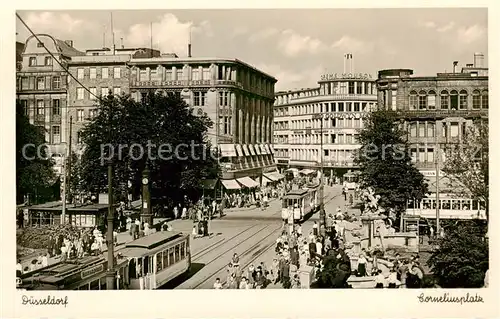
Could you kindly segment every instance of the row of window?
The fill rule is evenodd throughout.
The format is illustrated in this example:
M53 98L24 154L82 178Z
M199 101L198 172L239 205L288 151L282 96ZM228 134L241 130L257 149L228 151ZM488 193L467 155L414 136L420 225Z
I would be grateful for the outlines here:
M330 150L326 149L328 150L324 150L324 154L323 161L330 162L351 162L354 158L355 150L346 150L342 149L336 150ZM290 159L300 161L300 160L307 161L320 161L319 154L319 150L315 149L292 149L288 152L290 152Z
M161 270L169 267L178 262L187 258L186 242L181 242L181 243L157 253L156 256L156 273L160 272Z
M220 116L219 119L219 134L230 135L232 134L231 124L232 118L231 116Z
M85 88L81 87L77 87L76 90L76 99L78 100L93 99L91 100L97 99L95 98L99 96L97 93L98 88L96 87L89 87L89 91L85 90ZM106 87L101 87L100 92L100 96L107 96L110 90L114 95L121 95L122 91L121 92L121 87L112 87L114 88Z
M439 208L442 209L465 210L485 210L485 205L484 201L480 201L468 199L439 199ZM411 199L408 203L408 209L436 209L436 199L425 198L420 201L413 202Z
M323 103L319 103L309 104L294 106L289 106L288 108L282 107L274 109L274 115L277 116L298 115L313 114L318 114L326 112L368 112L375 103L359 102L325 102Z
M51 103L51 109L49 104L49 107L52 111L52 115L61 115L61 100L59 99L53 99L48 101ZM36 102L35 115L44 115L46 106L45 103L46 101L41 99L37 99ZM29 112L32 107L33 100L20 100L21 105L23 109L24 114L29 117Z
M53 64L53 62L52 57L48 56L46 57L44 57L43 62L40 66L52 66ZM29 60L29 66L39 66L38 64L38 60L37 57L30 57Z
M76 121L78 122L82 122L88 119L89 120L91 120L95 118L98 114L98 110L99 111L96 107L96 109L89 109L88 112L88 118L85 117L85 109L77 109L76 112Z
M83 80L87 76L91 79L96 79L99 75L103 79L108 79L110 76L110 71L108 67L103 67L99 68L95 67L92 67L88 69L89 72L87 73L85 68L78 68L76 69L77 73L76 76L78 80ZM113 68L112 69L112 75L114 79L118 79L121 78L121 67L115 67ZM98 73L99 70L99 74Z
M439 99L440 103L439 108L441 109L464 110L469 108L469 96L467 90L461 90L460 92L453 90L450 92L444 90L440 92ZM422 90L417 93L417 91L411 91L409 95L409 104L410 110L437 109L436 101L437 95L435 91L431 90L427 92ZM488 109L488 91L484 89L481 93L479 90L473 90L472 95L472 109Z
M289 157L288 149L275 149L274 157L287 158Z
M19 84L21 90L55 90L61 88L61 76L21 76L20 79L20 84Z
M289 121L284 121L274 122L274 130L299 129L321 129L321 119L306 119L287 122ZM363 120L360 118L332 118L330 119L324 119L323 125L323 129L338 128L363 128ZM290 125L287 124L290 123Z
M358 144L357 139L358 141L359 134L323 134L323 144ZM317 144L321 143L321 134L308 134L306 135L292 135L288 141L292 144Z
M411 148L410 151L411 157L411 161L414 163L434 163L435 159L434 148L429 148L422 147L418 148Z

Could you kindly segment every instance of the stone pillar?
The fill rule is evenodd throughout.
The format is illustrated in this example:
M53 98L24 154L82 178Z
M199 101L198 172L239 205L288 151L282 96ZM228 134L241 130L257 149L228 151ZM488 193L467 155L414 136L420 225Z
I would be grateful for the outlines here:
M217 65L213 64L210 65L211 79L213 81L215 81L217 76Z
M185 64L183 68L183 72L184 78L185 80L190 81L191 79L191 67L187 64Z
M255 144L256 132L256 110L255 99L256 98L252 97L250 99L250 108L251 120L250 137L250 141L248 141L252 144Z
M139 81L140 81L140 68L136 67L135 66L136 74L136 80ZM108 69L108 76L109 78L109 73L110 71L108 67Z
M174 66L172 68L172 80L178 80L177 75L177 68L178 67Z
M361 93L364 94L365 94L365 85L366 87L365 82L361 82Z
M262 121L261 101L262 100L258 99L256 101L256 120L257 118L256 125L256 144L260 144L262 142L262 138L261 134L262 132L262 128L261 126L263 122Z
M239 135L237 123L240 119L237 119L238 115L238 112L236 100L236 96L234 92L230 92L230 98L231 118L231 134L233 138L233 143L238 143Z

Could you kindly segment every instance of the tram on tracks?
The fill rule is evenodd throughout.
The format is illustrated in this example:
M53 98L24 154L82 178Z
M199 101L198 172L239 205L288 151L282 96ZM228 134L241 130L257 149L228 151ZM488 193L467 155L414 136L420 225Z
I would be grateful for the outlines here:
M107 259L104 255L98 256L88 256L81 258L56 263L24 274L19 277L19 284L17 288L25 290L106 290ZM129 283L128 276L128 260L124 258L116 256L114 261L116 273L115 278L116 282L115 289L126 289Z
M190 236L181 232L159 231L147 236L139 238L115 250L114 270L116 282L115 289L149 290L159 288L171 280L187 273L191 267ZM56 263L22 275L18 281L18 289L29 290L106 290L107 262L107 254L96 256L88 256Z
M304 221L307 217L316 212L319 207L319 203L318 199L319 193L319 187L311 185L311 188L292 190L285 195L282 200L282 219L286 222L289 220L290 214L293 214L293 218L295 222L300 222Z
M190 241L190 235L179 232L164 231L160 231L135 240L126 244L125 248L121 249L119 253L128 259L128 266L130 282L128 289L150 290L157 289L173 279L189 272L191 264Z

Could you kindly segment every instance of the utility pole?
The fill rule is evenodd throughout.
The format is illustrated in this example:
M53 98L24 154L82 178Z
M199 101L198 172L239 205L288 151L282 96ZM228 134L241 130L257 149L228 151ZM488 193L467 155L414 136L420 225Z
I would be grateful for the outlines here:
M437 132L437 117L435 117L435 128L434 132L435 137L436 159L435 157L436 185L436 234L439 234L440 228L440 212L439 185L439 177L440 179L439 171L440 161L439 159L441 154L440 153L440 145L438 141Z
M68 167L67 172L68 176L66 180L67 185L69 185L71 180L72 160L72 116L70 116L69 123L69 144L68 148L69 148L68 152L69 156L68 161ZM72 195L70 191L70 187L67 188L67 193L70 200L73 201L73 199Z
M113 163L111 157L108 161L108 203L107 226L107 232L106 237L108 252L107 268L106 281L106 290L113 290L115 281L114 260L114 235L113 237L114 228L113 226L114 220L113 193ZM111 123L113 106L114 101L110 101L110 99L106 99L109 104L108 125L108 132L109 142L112 142L112 121Z
M63 171L62 178L63 178L62 183L62 192L61 196L62 202L62 208L60 224L65 224L66 208L66 187L67 189L66 180L66 156L67 155L63 156L63 164L62 162L63 168L62 166ZM65 155L66 153L66 149L64 153Z
M322 235L325 236L326 232L326 216L324 208L324 183L323 172L324 168L323 157L323 118L322 114L317 114L312 118L320 119L320 175L320 186L319 191L320 199L320 230Z

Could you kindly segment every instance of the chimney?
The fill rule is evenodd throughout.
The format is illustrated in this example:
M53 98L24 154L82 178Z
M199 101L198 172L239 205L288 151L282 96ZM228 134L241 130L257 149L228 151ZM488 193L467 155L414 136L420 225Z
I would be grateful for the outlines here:
M474 67L477 68L481 68L483 67L484 59L484 55L482 53L478 52L474 53Z
M456 73L456 68L458 64L459 61L454 61L453 64L453 73Z
M64 41L68 46L73 47L73 40L66 40Z

